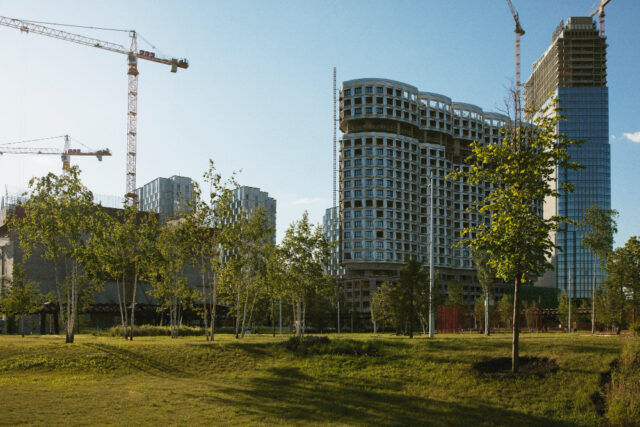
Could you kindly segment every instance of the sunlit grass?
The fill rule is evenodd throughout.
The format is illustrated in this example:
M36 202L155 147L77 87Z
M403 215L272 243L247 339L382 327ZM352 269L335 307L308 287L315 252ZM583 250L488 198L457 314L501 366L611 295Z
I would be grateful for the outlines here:
M78 335L75 344L65 345L61 336L0 336L0 424L30 423L131 424L237 424L434 425L597 425L603 422L591 397L599 389L600 375L619 354L623 339L616 337L595 337L549 333L545 334L522 334L521 355L547 357L557 360L560 369L544 377L508 378L478 377L469 370L473 362L510 355L510 335L500 334L487 338L479 334L457 335L439 335L436 339L397 337L390 334L342 334L341 339L378 340L375 355L293 353L280 343L290 336L248 335L241 341L228 334L218 334L214 343L206 343L203 337L138 337L132 343L120 338Z

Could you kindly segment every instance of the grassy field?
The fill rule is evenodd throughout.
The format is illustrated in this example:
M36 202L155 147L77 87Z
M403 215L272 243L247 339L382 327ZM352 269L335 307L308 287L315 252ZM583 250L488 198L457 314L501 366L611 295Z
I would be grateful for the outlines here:
M510 354L510 336L444 335L432 340L369 334L343 335L340 339L374 340L379 354L366 356L327 354L302 355L291 352L281 342L286 338L252 335L238 342L228 335L219 335L213 344L206 343L201 336L172 340L167 337L141 337L132 342L110 337L77 336L75 344L66 345L60 336L0 336L0 424L211 424L452 425L599 425L603 423L591 396L599 390L600 375L619 354L625 338L583 336L548 333L521 335L521 355L549 357L557 361L560 369L543 377L503 378L479 376L469 370L472 363Z

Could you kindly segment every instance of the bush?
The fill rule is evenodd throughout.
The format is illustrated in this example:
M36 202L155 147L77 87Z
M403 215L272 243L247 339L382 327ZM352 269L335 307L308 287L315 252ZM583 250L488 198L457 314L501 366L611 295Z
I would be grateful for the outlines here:
M640 341L636 340L631 340L625 345L620 358L611 375L611 383L608 388L607 393L607 408L606 417L612 425L638 425L640 418Z
M304 337L292 337L283 343L288 350L300 355L324 354L343 355L368 356L376 356L380 355L380 342L365 341L345 339L331 340L325 336L306 336Z
M134 327L134 336L171 336L171 330L169 326L140 325ZM178 329L178 336L204 336L204 328L198 327L180 326ZM122 326L113 326L108 331L108 336L118 337L116 336L122 337L123 333Z

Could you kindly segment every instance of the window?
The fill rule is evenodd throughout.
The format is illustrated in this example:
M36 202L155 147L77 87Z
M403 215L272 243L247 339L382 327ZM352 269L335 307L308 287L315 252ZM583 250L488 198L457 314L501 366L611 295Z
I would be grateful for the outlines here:
M383 242L381 241L376 241L376 248L378 248L382 249L383 247Z
M366 251L365 254L365 258L370 259L372 258L372 252L370 251Z
M372 231L365 231L365 237L368 238L372 238L372 233L373 235Z
M344 184L345 188L350 188L351 186L351 181L345 181Z
M351 222L349 221L345 221L344 223L344 227L347 228L351 228Z
M351 218L351 211L345 211L344 214L344 218Z
M371 87L365 87L365 93L373 93L373 88Z
M350 178L351 176L351 170L346 170L344 173L344 177L346 178Z
M377 221L376 222L376 227L381 228L383 227L383 221L379 220Z
M362 171L361 169L357 169L355 170L354 171L354 176L360 176L362 175Z
M371 169L366 169L365 171L365 175L368 175L369 176L373 175L373 170ZM366 160L370 160L372 159L368 159Z
M357 166L361 166L362 164L362 159L356 159L354 162L354 164L357 168Z
M373 190L371 189L366 189L365 191L365 195L368 197L372 197L373 195Z
M357 238L361 238L361 233L362 235L361 231L355 231L354 234L354 238L359 239Z
M365 210L365 216L367 217L371 217L373 216L373 212L372 209L369 209Z
M344 151L344 156L346 157L350 157L351 155L351 150L349 149L345 150Z
M354 89L354 93L357 94L361 94L362 92L362 88L360 87L358 87Z
M387 156L393 156L393 150L391 149L387 149Z
M387 197L391 198L392 196L393 198L393 191L391 190L387 190Z
M384 162L383 159L377 159L376 161L376 165L379 166L383 166Z
M371 179L366 179L365 181L365 185L368 186L372 186L373 184L373 180Z
M383 108L381 107L376 107L376 114L382 114L383 112Z
M348 190L346 191L345 192L345 198L350 198L351 196L351 192L352 191Z
M379 197L383 197L383 190L376 190L376 196ZM377 185L382 185L382 180L377 180Z
M362 195L362 191L360 190L355 190L355 197L361 197Z
M346 231L345 233L344 231L344 238L346 239L350 239L351 237L351 233L350 231Z
M361 114L362 112L362 108L360 107L356 107L355 110L355 114Z
M368 114L372 114L373 110L372 111L372 107L367 107L366 106L365 111Z
M372 221L370 220L365 220L365 227L369 227L368 228L372 227ZM371 233L370 231L366 233Z
M381 87L376 87L376 93L382 94L383 92L383 88Z
M351 165L351 160L347 160L345 161L344 162L344 166L346 167L350 167Z
M351 89L349 88L350 89L345 89L344 91L344 95L346 96L350 96L351 94Z
M350 249L351 247L351 243L349 242L345 242L344 245L344 249Z
M358 241L354 242L354 248L362 248L362 243L361 241Z
M376 259L383 259L383 252L377 251L376 254Z
M393 245L392 242L386 242L386 248L389 249L393 249Z
M365 154L368 155L372 155L373 153L373 149L371 148L366 148L365 150Z
M361 186L362 184L362 180L360 179L358 179L354 181L354 186Z
M362 212L358 210L357 209L354 213L354 217L357 218L361 218L362 216Z
M389 228L393 228L393 222L391 221L386 221L386 227ZM346 222L345 225L346 229L347 228L346 226Z
M362 224L362 221L360 220L356 220L354 223L354 227L357 228L361 228Z
M354 252L354 257L355 259L359 259L363 258L361 256L361 252Z
M370 241L365 241L365 248L372 248L372 242Z
M391 187L393 187L393 181L389 180L386 181L386 186Z
M379 176L383 176L383 169L376 169L376 175Z

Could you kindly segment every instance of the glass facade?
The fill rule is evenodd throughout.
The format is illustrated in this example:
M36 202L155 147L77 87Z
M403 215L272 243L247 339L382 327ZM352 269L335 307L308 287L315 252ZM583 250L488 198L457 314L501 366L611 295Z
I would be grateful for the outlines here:
M565 182L574 185L574 192L562 194L557 201L557 214L569 218L577 223L581 221L586 210L594 205L606 210L611 209L610 152L608 122L608 87L559 87L556 92L562 112L566 119L559 122L559 133L565 134L569 139L584 141L582 145L570 147L569 152L572 160L576 161L586 168L579 170L558 169L558 184ZM557 287L563 290L568 289L571 276L572 296L579 298L590 298L592 294L593 280L593 266L595 261L591 252L582 246L582 240L585 230L575 225L568 225L564 231L557 234L557 243L561 249L557 256ZM597 283L601 284L604 278L604 273L597 264L596 273Z

